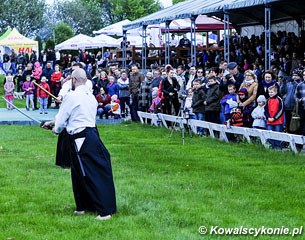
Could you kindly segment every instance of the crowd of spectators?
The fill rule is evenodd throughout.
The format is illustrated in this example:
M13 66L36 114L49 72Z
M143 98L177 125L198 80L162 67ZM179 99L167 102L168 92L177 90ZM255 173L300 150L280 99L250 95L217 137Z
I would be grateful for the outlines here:
M86 70L88 79L92 81L92 91L99 103L97 113L100 118L112 116L125 118L130 114L131 120L138 121L137 111L147 111L178 115L181 111L188 112L189 117L216 123L229 123L236 126L255 127L276 131L292 132L289 128L291 117L297 101L299 106L298 111L301 117L301 128L293 133L305 135L305 90L304 52L305 48L304 33L298 38L294 33L278 32L272 34L271 69L264 69L264 36L240 37L236 35L230 38L230 63L224 60L223 51L218 49L212 49L199 52L197 56L197 64L193 65L188 61L176 61L172 64L167 66L155 64L145 73L141 73L139 63L133 62L129 68L123 69L116 63L111 63L109 49L103 55L100 51L96 55L84 50L79 50L78 55L60 54L51 50L48 51L49 55L44 57L43 52L37 58L34 51L23 63L19 62L17 53L15 57L9 56L10 69L5 63L7 56L2 55L3 68L8 74L12 72L16 91L26 90L22 87L28 76L40 84L41 77L45 77L50 87L51 93L57 96L62 86L69 78L74 65L78 64ZM37 89L33 89L33 109L37 109ZM184 35L181 44L189 44ZM276 142L272 142L271 147L280 147ZM52 100L49 96L47 107L51 106ZM198 134L206 134L202 129L198 129ZM15 70L12 63L16 60ZM219 47L223 45L222 41L218 43Z

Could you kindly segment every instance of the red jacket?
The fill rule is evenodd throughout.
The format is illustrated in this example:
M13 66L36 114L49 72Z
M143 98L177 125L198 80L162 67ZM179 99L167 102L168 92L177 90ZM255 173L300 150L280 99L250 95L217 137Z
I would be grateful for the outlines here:
M42 98L48 98L49 96L50 95L38 87L37 88L37 97ZM49 92L50 92L50 88L48 83L46 82L41 82L39 85L43 88Z
M111 102L111 96L108 94L107 94L105 99L99 94L97 94L96 97L97 102L99 103L103 103L103 106L102 107L104 107ZM102 106L98 106L98 108L102 108L100 107Z
M266 103L265 108L265 115L267 120L267 124L270 125L277 125L284 124L284 108L283 101L280 97L276 95L277 96L271 97L269 98ZM269 122L268 119L269 118L273 118L276 119L272 122Z
M60 72L53 72L51 76L51 83L54 84L59 85L61 84L60 80L62 76L62 73Z

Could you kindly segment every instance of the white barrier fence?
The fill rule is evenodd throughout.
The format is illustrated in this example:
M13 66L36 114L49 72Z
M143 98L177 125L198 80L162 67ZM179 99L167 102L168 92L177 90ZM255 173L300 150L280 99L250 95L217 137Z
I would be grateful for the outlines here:
M297 144L305 145L305 136L264 130L256 129L252 128L236 127L232 126L228 128L224 125L191 119L187 120L184 118L176 116L163 114L160 113L156 114L137 111L142 124L149 122L146 120L150 119L150 123L151 125L168 127L166 122L171 122L183 128L182 124L187 124L194 133L197 133L197 126L207 130L212 138L215 138L215 131L219 133L219 138L223 139L224 141L229 142L227 135L227 133L243 135L249 144L251 142L251 137L260 138L261 143L266 147L268 147L267 139L278 140L284 142L288 142L292 151L296 153L298 152L296 145Z

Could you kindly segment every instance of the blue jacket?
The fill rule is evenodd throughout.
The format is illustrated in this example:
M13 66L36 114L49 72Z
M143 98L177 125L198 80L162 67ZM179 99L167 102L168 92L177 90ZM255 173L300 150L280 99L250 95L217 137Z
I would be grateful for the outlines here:
M119 88L117 83L113 82L113 84L108 83L106 87L109 95L111 95L111 96L115 94L118 96L119 96Z
M226 100L232 99L232 100L237 102L237 94L235 93L233 94L227 94L224 96L223 97L220 101L220 104L224 106L224 114L230 114L231 110L232 110L229 105L230 104L225 103L228 101Z

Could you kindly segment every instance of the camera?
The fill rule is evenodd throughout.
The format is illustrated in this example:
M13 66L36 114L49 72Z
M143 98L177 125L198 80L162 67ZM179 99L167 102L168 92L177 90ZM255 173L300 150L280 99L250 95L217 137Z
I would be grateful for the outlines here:
M188 109L184 109L183 112L184 116L182 116L186 119L189 119L190 117L190 113Z
M225 75L226 80L228 80L233 77L232 74L229 74Z
M188 94L187 90L184 90L181 94L180 96L179 94L179 99L184 100L187 98Z

